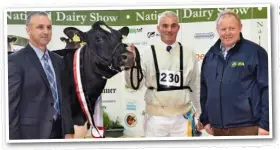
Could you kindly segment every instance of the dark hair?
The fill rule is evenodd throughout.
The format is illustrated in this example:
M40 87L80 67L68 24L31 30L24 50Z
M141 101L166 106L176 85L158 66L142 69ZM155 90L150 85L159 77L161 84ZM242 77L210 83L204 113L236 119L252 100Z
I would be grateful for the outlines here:
M26 22L26 26L28 26L32 17L33 16L38 15L43 16L47 16L48 18L48 13L47 13L44 11L33 11L35 12L31 12L27 17Z

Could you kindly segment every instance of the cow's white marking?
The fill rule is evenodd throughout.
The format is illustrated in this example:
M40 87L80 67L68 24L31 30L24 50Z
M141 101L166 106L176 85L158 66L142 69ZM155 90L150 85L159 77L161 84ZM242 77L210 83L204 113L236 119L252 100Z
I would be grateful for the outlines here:
M126 39L127 37L128 36L122 35L122 40Z
M108 27L104 25L100 25L101 29L102 29L110 33L111 33L111 31Z

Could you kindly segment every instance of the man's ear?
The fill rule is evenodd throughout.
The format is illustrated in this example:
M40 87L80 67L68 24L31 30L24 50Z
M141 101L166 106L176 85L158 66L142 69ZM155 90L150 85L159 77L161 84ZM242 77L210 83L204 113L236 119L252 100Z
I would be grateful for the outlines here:
M160 27L161 26L157 25L157 29L160 34Z
M30 35L31 34L31 30L27 25L26 30L27 34Z
M219 28L217 24L216 26L216 30L219 35Z

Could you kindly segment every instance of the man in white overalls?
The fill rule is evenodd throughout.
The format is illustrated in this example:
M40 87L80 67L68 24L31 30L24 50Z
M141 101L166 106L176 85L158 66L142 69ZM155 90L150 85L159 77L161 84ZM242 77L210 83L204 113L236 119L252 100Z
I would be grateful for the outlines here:
M177 35L180 28L178 17L176 13L170 11L166 11L159 15L157 29L160 32L161 42L150 46L145 50L140 50L141 64L144 78L140 84L140 89L144 82L148 90L145 93L146 109L145 123L144 128L146 137L178 137L191 136L191 130L188 129L192 126L188 123L188 119L194 119L189 115L192 110L194 105L198 117L200 113L200 106L198 97L199 93L199 82L197 78L198 74L198 68L195 53L186 47L181 45L181 43L176 41ZM131 71L129 70L125 72L125 76L128 86L131 86L130 75L131 77ZM135 76L133 76L133 83L137 82Z

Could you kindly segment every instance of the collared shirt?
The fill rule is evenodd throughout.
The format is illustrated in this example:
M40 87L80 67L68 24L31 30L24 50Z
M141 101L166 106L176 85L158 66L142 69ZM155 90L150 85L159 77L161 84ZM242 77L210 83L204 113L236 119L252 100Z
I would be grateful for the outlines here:
M40 61L40 62L43 67L43 60L44 62L43 58L44 52L43 54L42 50L36 47L30 43L29 44L34 50L37 56ZM54 67L53 67L51 59L48 60L49 67L50 65L52 72L53 70L55 81L56 79L56 75L55 74ZM48 50L45 51L46 55L50 55L49 54ZM49 57L50 59L50 56Z
M235 44L229 48L225 48L222 44L221 42L220 47L221 51L224 57L224 59L226 59L227 54L229 50L235 46Z

